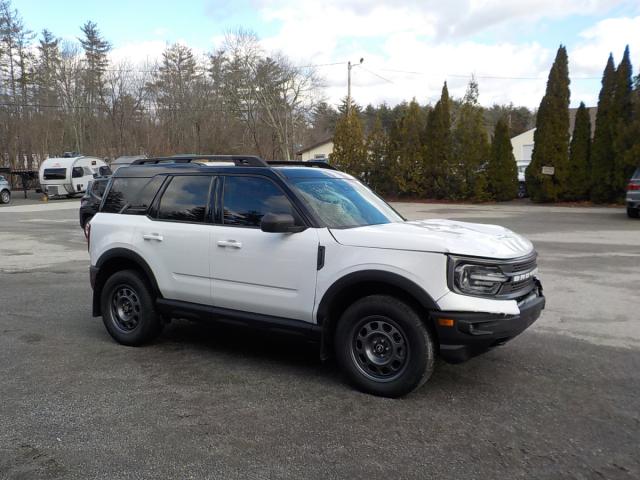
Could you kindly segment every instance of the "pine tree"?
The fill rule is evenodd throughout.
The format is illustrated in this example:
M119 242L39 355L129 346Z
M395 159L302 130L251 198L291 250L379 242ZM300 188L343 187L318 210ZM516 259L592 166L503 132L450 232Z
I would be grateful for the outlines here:
M452 145L451 132L450 101L446 81L442 89L440 99L428 116L427 127L424 137L425 141L424 176L424 190L429 197L436 198L447 198L453 193L457 180L452 169Z
M576 113L574 128L570 146L570 152L569 173L567 181L566 191L564 198L568 200L584 200L589 196L590 174L591 125L589 113L582 101Z
M111 44L102 37L96 23L88 20L81 28L84 37L79 39L85 54L86 68L84 79L86 92L89 106L95 105L98 99L102 96L104 87L104 73L109 63L108 54L111 48Z
M359 178L364 179L367 174L367 168L366 164L367 158L364 141L362 125L356 109L349 109L349 112L344 114L338 119L333 139L334 145L332 154L330 156L330 162L339 168Z
M613 133L613 166L611 191L611 199L623 203L628 180L635 170L635 165L626 163L626 153L638 139L633 137L628 130L632 122L632 67L630 61L629 48L627 44L621 61L616 70L615 77L615 88L613 101L616 121Z
M482 167L488 161L489 151L489 144L486 130L483 123L483 111L478 102L478 84L473 78L469 83L467 90L460 107L457 122L453 134L453 157L456 162L458 184L455 191L458 197L464 199L475 198L484 199L483 188L486 188L486 181L477 185Z
M366 142L367 162L369 173L366 179L369 186L375 190L379 194L386 195L393 192L393 172L388 160L388 148L389 140L382 126L381 118L376 116Z
M598 203L612 200L613 162L613 146L615 119L615 110L613 102L616 80L616 75L613 58L610 53L602 78L602 86L599 97L595 129L591 152L591 200Z
M562 199L565 193L568 174L569 152L569 114L568 110L570 98L568 68L568 59L565 46L560 45L556 57L549 74L546 90L538 111L534 136L534 147L532 155L532 160L526 172L527 189L533 201L538 202L556 201ZM554 175L548 175L542 174L542 166L555 167Z
M422 140L425 122L423 112L414 98L409 105L404 107L404 113L390 133L390 156L389 163L393 165L395 190L397 195L407 195L420 196L424 193L422 184L423 172L422 167L424 160L424 146Z
M509 130L507 124L504 119L498 121L495 129L486 174L487 172L488 189L491 195L495 200L502 201L510 200L516 198L518 187L518 179L516 163L510 139Z

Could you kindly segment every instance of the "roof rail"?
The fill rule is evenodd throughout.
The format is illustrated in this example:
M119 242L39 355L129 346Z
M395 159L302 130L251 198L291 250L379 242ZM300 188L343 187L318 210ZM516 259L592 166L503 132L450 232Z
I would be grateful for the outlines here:
M325 169L337 170L335 167L324 161L316 161L312 160L306 161L286 161L278 160L276 161L267 161L268 166L292 166L313 167Z
M190 163L199 161L216 162L231 162L238 166L265 167L269 166L266 162L259 157L255 156L237 155L176 155L169 157L164 157L140 159L134 161L131 165L145 165L154 164L177 163Z

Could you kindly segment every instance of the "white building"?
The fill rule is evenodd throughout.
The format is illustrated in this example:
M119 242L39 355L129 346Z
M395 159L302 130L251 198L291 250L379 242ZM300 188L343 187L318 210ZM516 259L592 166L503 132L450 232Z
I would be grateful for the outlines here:
M308 146L296 152L297 155L302 161L317 160L329 161L329 156L333 151L334 144L332 138L329 138Z
M534 137L535 127L512 138L511 141L513 152L518 169L518 173L519 181L524 181L524 173L531 160L534 144Z

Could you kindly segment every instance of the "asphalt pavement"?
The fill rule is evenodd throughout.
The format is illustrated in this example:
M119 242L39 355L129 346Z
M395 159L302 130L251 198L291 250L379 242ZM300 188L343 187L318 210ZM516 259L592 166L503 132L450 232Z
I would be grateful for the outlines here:
M303 479L640 479L640 328L638 296L640 281L640 221L629 220L621 208L576 208L535 206L521 202L498 205L395 204L408 218L446 218L504 225L531 238L540 254L539 263L548 303L542 318L514 341L461 365L440 364L430 382L406 398L390 400L359 393L346 384L334 362L320 363L316 344L180 321L172 323L153 345L133 349L114 343L99 320L92 317L86 245L77 221L77 201L21 202L14 196L14 205L0 207L0 479L189 479Z

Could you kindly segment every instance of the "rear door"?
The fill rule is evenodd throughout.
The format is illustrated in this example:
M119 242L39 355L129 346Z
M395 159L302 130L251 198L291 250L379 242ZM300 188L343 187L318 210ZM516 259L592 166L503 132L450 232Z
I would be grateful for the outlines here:
M268 178L260 176L228 175L221 178L218 200L222 207L216 215L211 251L211 268L213 280L213 298L215 306L236 310L307 321L311 323L315 297L319 238L316 229L309 228L299 233L265 233L260 228L260 222L265 213L287 213L300 218L291 202L277 184Z
M215 177L206 175L185 175L168 178L160 197L149 216L142 217L136 229L134 240L137 249L148 263L154 274L161 292L165 298L206 305L211 305L210 249L212 230L209 212L212 185Z

